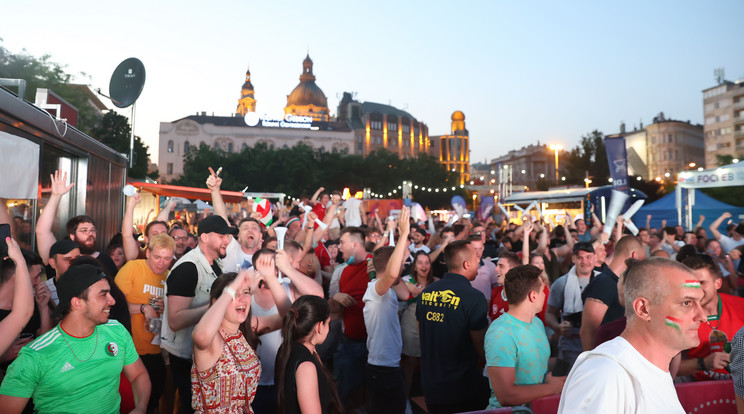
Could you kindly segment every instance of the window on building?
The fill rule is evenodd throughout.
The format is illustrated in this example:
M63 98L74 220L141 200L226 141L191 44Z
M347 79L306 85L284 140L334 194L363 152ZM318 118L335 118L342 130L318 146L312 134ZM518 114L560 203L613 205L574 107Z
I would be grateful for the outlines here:
M243 143L241 147L241 151L243 151L247 149L248 147L246 143Z
M200 147L205 145L207 144L203 141L200 142Z
M232 153L234 148L233 143L228 143L228 152L231 153Z
M173 163L167 163L167 174L172 175L173 173Z
M190 145L189 141L185 141L184 144L184 154L188 153Z
M216 141L213 145L213 149L215 150L219 150L220 148L218 143Z
M167 144L167 152L169 153L173 153L174 151L174 142L173 140L169 140Z

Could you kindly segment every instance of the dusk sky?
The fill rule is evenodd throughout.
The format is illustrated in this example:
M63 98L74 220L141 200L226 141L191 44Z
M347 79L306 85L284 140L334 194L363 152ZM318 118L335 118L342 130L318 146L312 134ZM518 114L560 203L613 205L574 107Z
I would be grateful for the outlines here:
M728 80L744 79L744 23L744 1L724 1L524 2L514 1L444 2L439 1L363 2L142 1L112 2L90 1L56 2L44 0L33 2L10 2L3 5L2 46L16 53L24 49L34 56L48 55L72 73L85 72L88 76L75 79L107 93L110 75L121 61L132 56L143 60L147 73L146 85L137 105L135 131L150 145L152 158L156 163L159 123L173 121L198 112L226 116L235 112L246 69L250 65L259 113L282 114L287 96L298 83L304 57L310 51L318 86L325 92L333 115L342 91L356 92L357 100L391 104L408 112L429 126L430 135L449 134L452 111L463 110L470 135L471 162L483 162L536 141L574 147L583 135L597 129L607 134L618 132L622 120L630 130L641 121L646 125L660 112L673 119L702 123L702 90L715 85L714 69L723 67ZM116 111L129 116L130 109Z

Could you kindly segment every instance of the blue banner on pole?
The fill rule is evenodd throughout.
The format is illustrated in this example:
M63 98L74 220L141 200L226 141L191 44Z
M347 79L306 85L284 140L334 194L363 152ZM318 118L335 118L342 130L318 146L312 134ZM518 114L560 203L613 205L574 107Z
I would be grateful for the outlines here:
M606 152L608 160L610 174L613 181L613 190L627 193L629 189L628 183L627 164L627 156L624 138L620 137L621 138L606 138L605 141Z

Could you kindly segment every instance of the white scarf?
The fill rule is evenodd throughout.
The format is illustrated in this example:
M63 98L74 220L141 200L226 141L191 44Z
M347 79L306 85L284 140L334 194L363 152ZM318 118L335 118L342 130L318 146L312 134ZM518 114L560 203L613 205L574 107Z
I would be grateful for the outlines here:
M582 292L576 272L576 266L574 265L567 274L566 282L563 293L564 297L563 314L567 315L583 311L583 303L581 297Z

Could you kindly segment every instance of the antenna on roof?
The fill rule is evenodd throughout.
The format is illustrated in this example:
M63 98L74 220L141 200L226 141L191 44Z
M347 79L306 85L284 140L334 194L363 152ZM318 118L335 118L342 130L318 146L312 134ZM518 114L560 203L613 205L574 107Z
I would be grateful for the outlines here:
M725 80L725 73L724 68L720 67L715 69L714 70L714 75L718 85L723 84Z

